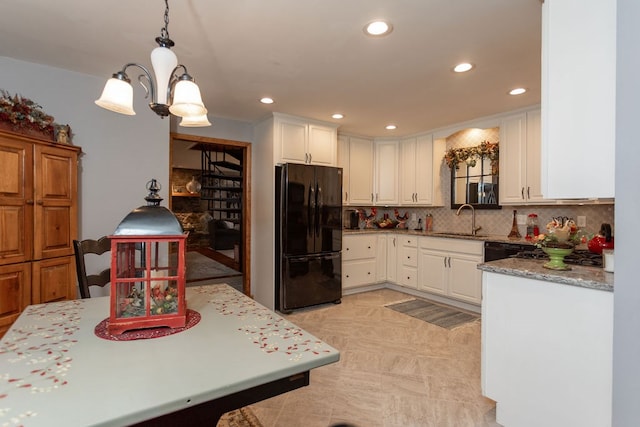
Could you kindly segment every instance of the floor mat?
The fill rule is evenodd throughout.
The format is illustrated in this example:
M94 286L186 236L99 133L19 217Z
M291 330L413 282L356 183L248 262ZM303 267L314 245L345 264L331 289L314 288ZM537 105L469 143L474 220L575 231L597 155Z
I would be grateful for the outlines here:
M386 305L386 307L396 311L424 321L447 329L453 329L464 324L478 320L481 316L461 311L456 309L419 299L413 299L406 301Z

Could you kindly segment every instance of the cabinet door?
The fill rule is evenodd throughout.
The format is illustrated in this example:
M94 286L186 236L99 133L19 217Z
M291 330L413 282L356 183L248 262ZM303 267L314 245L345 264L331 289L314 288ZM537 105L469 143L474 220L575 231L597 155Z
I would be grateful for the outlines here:
M387 280L387 249L388 241L387 236L380 235L382 236L378 236L377 243L376 271L376 282L383 282Z
M280 150L279 160L283 163L307 163L308 158L307 153L307 127L306 123L297 121L278 118L276 124L278 130L278 134Z
M32 144L0 137L0 265L29 261L32 255L33 247L33 207L34 209L32 158Z
M400 182L400 204L405 205L413 205L417 204L416 193L416 183L417 179L416 170L416 138L409 138L401 141L399 149L400 153L400 166L399 170ZM420 169L427 169L423 167Z
M418 289L438 294L446 295L447 291L447 277L448 267L446 263L448 258L438 253L425 250L420 250L418 263L419 267L418 282Z
M541 110L527 112L526 139L526 182L527 186L526 193L527 201L531 203L536 202L541 202L545 201L542 191L541 162Z
M415 162L416 160L415 174L416 184L415 188L416 194L416 204L421 205L442 205L442 193L440 187L440 167L444 154L446 141L435 142L430 134L419 136L416 141Z
M337 162L338 166L343 168L343 181L342 204L349 204L350 169L349 160L349 137L343 136L338 136L338 157Z
M69 255L73 255L73 241L77 236L77 152L60 148L36 145L34 155L35 181L34 186L35 190L34 227L34 239L33 259L42 259Z
M0 266L0 338L16 319L25 307L30 304L31 296L30 292L31 278L31 263L25 263Z
M337 142L336 129L312 124L308 125L308 147L307 151L308 155L308 161L310 164L326 166L337 166Z
M397 278L397 267L398 237L395 235L389 235L387 238L387 256L386 260L387 270L387 280L391 282L396 282Z
M374 162L373 147L373 140L351 137L349 144L349 168L350 172L349 185L349 201L351 205L370 205L373 201L373 166Z
M73 256L68 256L32 262L32 285L33 299L32 303L36 304L75 299L77 298L75 265Z
M374 171L375 181L374 185L375 189L375 195L374 204L388 206L398 204L398 141L377 141L375 144L375 166Z
M454 298L477 304L481 304L481 292L482 272L477 269L477 265L482 262L482 257L459 255L451 255L448 260L449 272L448 282L449 284L449 295Z
M500 127L499 179L499 183L500 204L522 204L525 200L526 182L525 184L526 158L526 114L519 114L503 120Z
M584 1L555 1L542 2L542 106L544 183L543 192L547 198L605 198L614 197L615 190L616 50L616 0ZM580 72L567 72L567 70L580 70ZM589 165L584 167L574 165Z
M438 206L443 204L441 187L440 169L446 146L446 140L433 141L433 135L429 134L403 140L400 144L400 205Z

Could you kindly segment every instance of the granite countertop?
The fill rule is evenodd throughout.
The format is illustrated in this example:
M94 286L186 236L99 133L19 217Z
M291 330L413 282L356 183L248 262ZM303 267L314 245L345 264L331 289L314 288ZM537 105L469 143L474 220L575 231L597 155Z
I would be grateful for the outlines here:
M576 265L571 265L571 270L563 271L552 270L542 267L546 260L537 260L513 258L508 258L477 265L479 270L484 271L557 283L604 291L613 292L614 288L614 273L605 272L602 268L596 267Z
M395 228L390 229L370 228L366 229L343 229L343 233L346 234L398 233L421 236L444 238L487 241L524 244L532 244L523 238L516 239L512 239L502 235L493 235L480 233L474 236L465 234L449 234L446 232L426 232L422 230L415 230Z

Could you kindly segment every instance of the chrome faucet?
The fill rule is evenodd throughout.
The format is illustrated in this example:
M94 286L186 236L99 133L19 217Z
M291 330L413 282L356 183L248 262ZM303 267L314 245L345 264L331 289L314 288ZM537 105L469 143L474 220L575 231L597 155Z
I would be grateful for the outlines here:
M471 235L475 236L476 234L482 227L477 227L476 229L475 220L476 220L475 213L475 209L472 205L468 204L462 204L458 209L456 213L457 216L459 216L461 211L463 208L467 208L471 209L472 215L471 231Z

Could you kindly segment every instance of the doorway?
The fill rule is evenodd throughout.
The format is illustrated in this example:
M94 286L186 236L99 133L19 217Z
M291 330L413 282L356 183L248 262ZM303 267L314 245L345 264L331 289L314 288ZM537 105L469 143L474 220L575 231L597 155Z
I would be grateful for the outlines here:
M189 234L187 245L187 283L227 283L251 297L250 270L250 196L251 144L247 142L171 133L170 150L170 175L171 195L169 206Z

